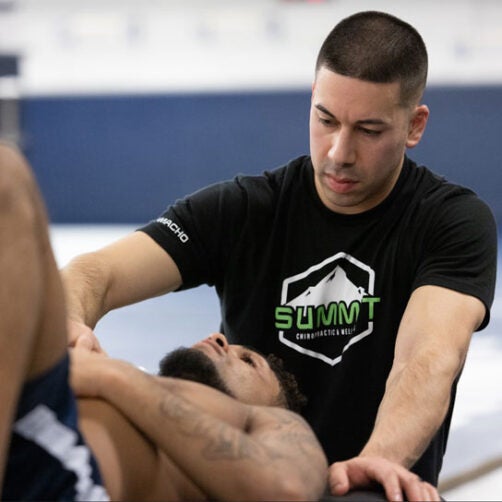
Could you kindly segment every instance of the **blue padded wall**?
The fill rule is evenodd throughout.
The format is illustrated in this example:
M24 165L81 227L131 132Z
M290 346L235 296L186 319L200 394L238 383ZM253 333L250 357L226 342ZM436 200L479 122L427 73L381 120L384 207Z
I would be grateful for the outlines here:
M29 97L22 101L23 148L34 168L46 199L52 221L59 223L141 223L157 216L170 202L207 184L232 177L238 173L256 173L272 168L308 151L308 111L311 94L306 91L177 95L50 97ZM431 107L431 116L423 142L409 153L411 157L450 179L474 188L491 206L498 220L502 223L502 199L498 193L502 186L502 170L499 166L502 153L502 87L431 87L424 100Z

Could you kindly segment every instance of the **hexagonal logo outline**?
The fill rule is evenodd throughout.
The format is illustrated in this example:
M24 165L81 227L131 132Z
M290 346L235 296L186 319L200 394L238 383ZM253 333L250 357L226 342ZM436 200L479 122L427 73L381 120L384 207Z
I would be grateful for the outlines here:
M281 293L281 306L287 305L288 301L288 288L296 282L307 277L313 273L326 267L331 263L335 263L344 259L351 263L368 274L368 287L367 294L374 295L375 274L374 270L370 267L349 254L344 252L340 252L326 259L320 263L310 267L305 271L288 278L283 281ZM319 359L333 367L341 361L344 353L353 345L372 333L374 325L373 321L368 321L367 327L361 332L355 336L350 338L337 357L330 357L322 353L311 350L286 338L284 330L279 330L279 338L280 342L302 354Z

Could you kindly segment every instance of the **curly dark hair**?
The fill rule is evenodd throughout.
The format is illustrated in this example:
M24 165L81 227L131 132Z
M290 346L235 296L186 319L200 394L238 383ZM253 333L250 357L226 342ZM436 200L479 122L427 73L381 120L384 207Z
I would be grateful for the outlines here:
M306 404L308 399L306 397L301 391L297 380L295 376L284 368L284 364L283 360L274 354L269 354L266 359L270 367L277 377L281 391L278 404L292 411L299 413Z

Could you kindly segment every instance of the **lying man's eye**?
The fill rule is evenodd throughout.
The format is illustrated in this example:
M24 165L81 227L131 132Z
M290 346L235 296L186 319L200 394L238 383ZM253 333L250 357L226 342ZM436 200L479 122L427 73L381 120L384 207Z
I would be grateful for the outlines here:
M248 354L244 354L241 356L241 360L245 362L245 363L250 365L254 367L255 367L255 363L251 356Z

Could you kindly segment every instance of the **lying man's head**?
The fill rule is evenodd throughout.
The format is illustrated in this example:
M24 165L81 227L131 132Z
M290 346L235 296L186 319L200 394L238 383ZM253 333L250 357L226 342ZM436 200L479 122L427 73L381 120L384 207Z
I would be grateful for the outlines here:
M281 406L298 412L305 403L305 398L301 393L294 377L283 369L282 360L273 355L265 357L256 351L240 345L229 345L224 335L218 333L212 335L190 348L180 348L166 355L159 364L159 375L180 378L205 384L217 389L243 402L256 405Z

